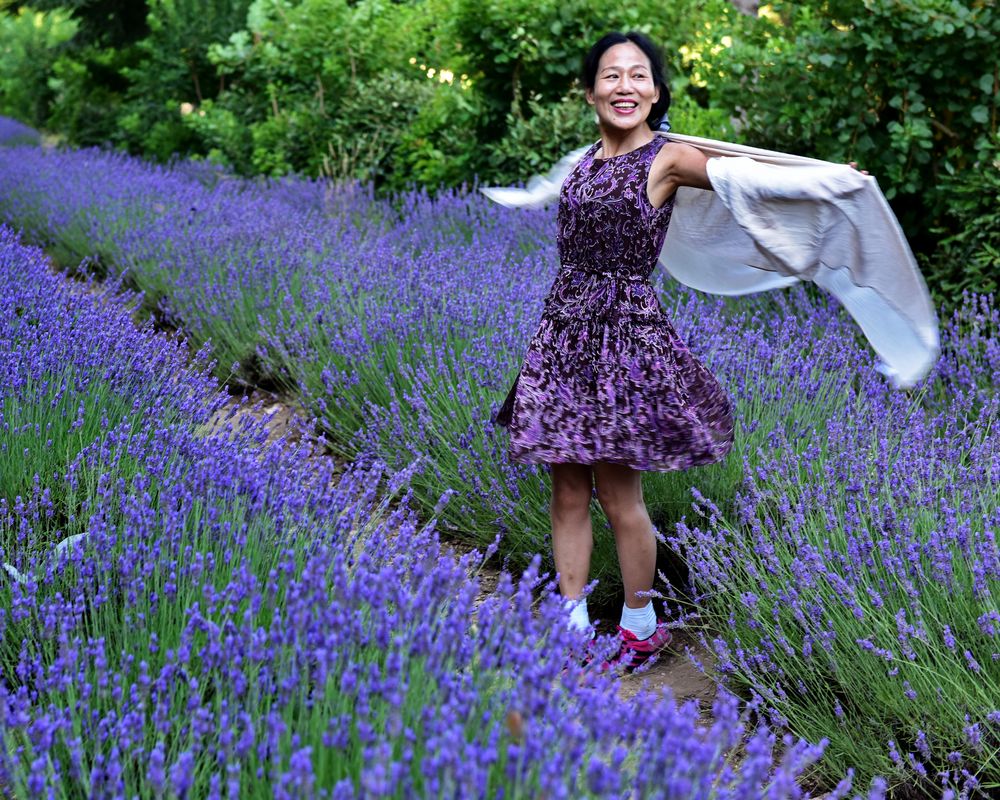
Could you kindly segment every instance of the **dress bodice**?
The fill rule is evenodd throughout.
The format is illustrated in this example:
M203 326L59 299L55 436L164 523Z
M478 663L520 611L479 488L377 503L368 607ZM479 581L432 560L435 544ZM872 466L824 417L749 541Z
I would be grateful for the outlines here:
M673 197L661 208L654 207L647 196L647 180L653 159L667 140L656 135L651 141L630 152L605 159L594 158L601 142L595 143L563 183L558 211L558 246L561 264L585 271L620 273L646 278L653 272L669 223L673 204Z

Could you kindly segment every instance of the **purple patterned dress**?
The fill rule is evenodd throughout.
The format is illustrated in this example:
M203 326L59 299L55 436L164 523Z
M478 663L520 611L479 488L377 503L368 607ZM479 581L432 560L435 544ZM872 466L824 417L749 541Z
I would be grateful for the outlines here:
M690 352L669 321L649 280L671 218L673 199L656 209L645 192L650 165L666 139L659 136L633 151L606 159L594 158L599 142L590 149L562 185L558 213L558 245L561 268L547 297L539 327L530 342L521 370L495 420L510 430L510 460L521 463L618 463L642 470L675 470L719 461L730 450L734 431L731 401L714 377Z

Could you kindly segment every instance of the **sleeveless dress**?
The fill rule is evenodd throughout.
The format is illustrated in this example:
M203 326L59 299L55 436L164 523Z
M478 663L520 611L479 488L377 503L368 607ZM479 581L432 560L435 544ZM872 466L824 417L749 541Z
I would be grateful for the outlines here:
M594 158L601 142L596 142L562 184L558 210L558 246L561 268L546 299L538 329L530 341L521 369L494 421L510 430L509 457L515 463L615 463L641 470L670 471L721 460L732 446L733 409L724 389L677 335L649 280L669 225L674 198L658 209L648 199L646 188L650 165L666 139L659 136L629 153L605 159Z

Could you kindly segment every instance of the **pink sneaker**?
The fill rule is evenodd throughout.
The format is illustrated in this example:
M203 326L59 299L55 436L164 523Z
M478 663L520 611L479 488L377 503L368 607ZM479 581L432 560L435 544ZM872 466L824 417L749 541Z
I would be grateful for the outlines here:
M606 668L613 669L621 669L627 672L633 671L670 644L672 636L665 622L660 622L652 635L645 639L640 640L630 631L618 626L618 634L621 639L621 645L617 656L609 660Z

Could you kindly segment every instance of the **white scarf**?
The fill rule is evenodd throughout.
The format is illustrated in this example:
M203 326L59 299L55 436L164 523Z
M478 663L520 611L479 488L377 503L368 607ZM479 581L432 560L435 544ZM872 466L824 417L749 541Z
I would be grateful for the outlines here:
M682 186L677 190L671 222L658 261L681 284L712 294L738 295L790 286L798 281L812 281L838 300L857 323L881 360L880 368L898 388L909 388L927 374L939 355L938 325L930 297L911 251L897 221L874 178L845 165L697 137L669 133L668 139L694 146L708 157L707 170L714 192ZM492 200L510 207L538 207L557 199L563 181L590 147L583 147L562 158L547 175L533 177L524 189L491 187L481 190Z

